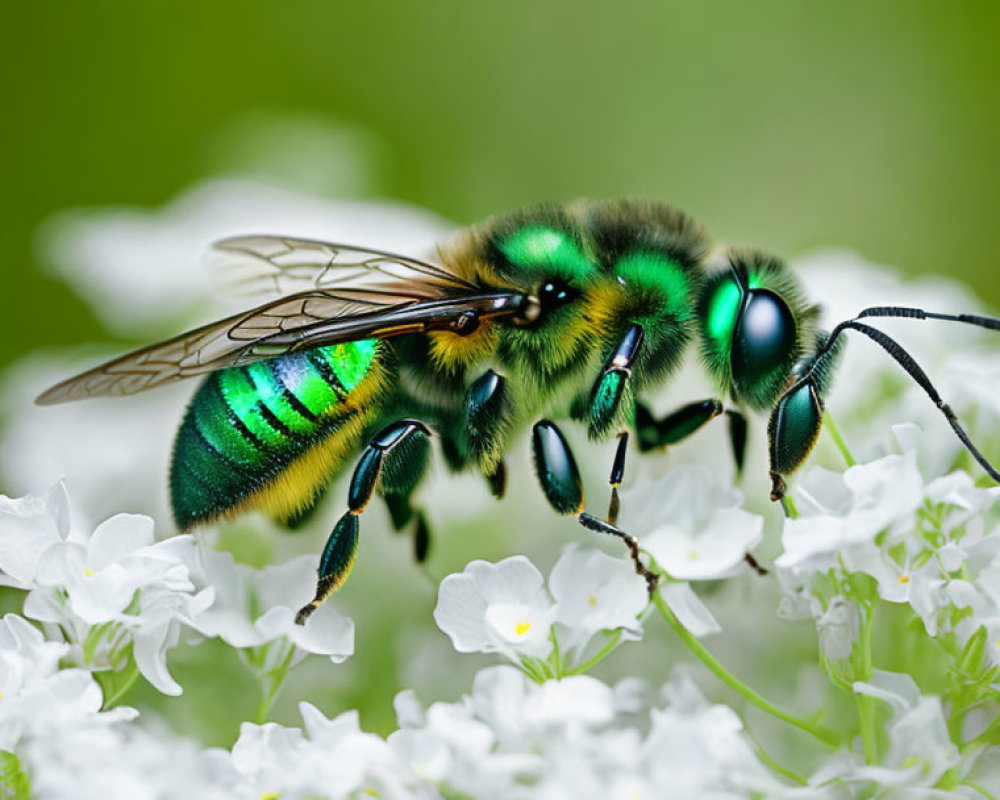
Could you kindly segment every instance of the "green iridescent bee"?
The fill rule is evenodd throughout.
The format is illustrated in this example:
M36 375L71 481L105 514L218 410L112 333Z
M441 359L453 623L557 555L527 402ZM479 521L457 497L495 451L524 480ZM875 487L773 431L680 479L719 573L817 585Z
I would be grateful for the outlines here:
M557 513L577 515L583 526L623 538L652 592L657 578L642 564L635 539L615 526L629 430L643 452L675 444L725 412L737 470L742 468L748 428L742 411L767 411L773 500L783 497L786 477L804 462L819 436L826 396L845 331L858 331L883 348L929 395L974 457L996 481L1000 475L976 449L919 366L894 340L864 320L882 317L949 320L1000 331L1000 320L981 316L939 314L903 307L872 307L826 332L818 328L818 308L806 300L794 275L779 260L753 250L711 251L707 233L686 214L661 204L622 201L539 207L497 218L465 231L440 252L439 265L377 251L281 236L242 236L217 243L216 251L228 259L230 280L250 293L271 292L279 299L119 358L51 388L38 399L45 404L92 396L127 395L192 376L208 374L188 408L175 441L170 477L173 512L182 530L256 508L291 524L314 508L326 486L347 463L356 463L348 494L348 510L335 525L321 557L316 597L298 613L299 623L346 580L358 551L358 518L376 490L385 499L395 528L414 526L418 559L425 557L430 534L412 495L426 468L432 430L451 469L479 469L499 498L505 489L504 453L519 429L533 422L534 463L544 494ZM570 417L585 424L592 440L620 436L611 475L612 501L605 520L586 513L582 485L572 453L556 425L541 415ZM637 398L668 381L693 340L719 392L658 419Z

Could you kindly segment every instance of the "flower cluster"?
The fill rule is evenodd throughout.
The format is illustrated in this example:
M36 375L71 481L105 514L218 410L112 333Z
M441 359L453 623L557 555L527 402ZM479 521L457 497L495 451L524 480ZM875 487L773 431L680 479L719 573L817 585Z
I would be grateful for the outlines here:
M525 556L515 556L493 565L482 561L471 562L461 574L450 575L442 581L434 618L440 628L448 634L458 652L497 652L518 663L535 676L560 676L580 668L585 650L597 634L604 634L606 640L599 650L602 657L621 641L639 639L642 631L639 616L649 604L645 584L627 559L614 558L600 551L570 546L552 569L547 592L541 573Z
M141 675L163 694L178 695L183 690L167 670L166 655L186 631L189 637L218 637L239 650L260 679L269 703L285 673L307 654L322 654L338 662L353 653L353 624L331 605L305 626L293 625L293 606L308 595L313 569L312 559L304 557L259 571L233 562L232 556L184 534L155 542L153 520L139 515L119 514L98 525L92 532L72 526L66 487L59 483L44 496L29 496L14 500L0 497L0 583L24 591L23 615L36 621L63 649L60 658L96 675L110 705Z

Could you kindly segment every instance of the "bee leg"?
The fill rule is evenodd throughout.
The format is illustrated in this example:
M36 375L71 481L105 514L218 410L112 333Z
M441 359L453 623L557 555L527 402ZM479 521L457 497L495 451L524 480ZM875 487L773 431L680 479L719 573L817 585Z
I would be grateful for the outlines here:
M335 526L325 546L319 562L317 587L314 599L298 611L295 622L302 625L323 601L343 585L352 570L357 556L359 525L358 518L369 502L377 486L381 486L390 493L408 494L422 475L428 452L429 429L420 421L413 419L403 419L388 426L372 439L362 452L354 471L348 492L348 509Z
M729 422L729 435L736 472L736 477L739 478L742 474L745 461L748 427L747 419L741 411L728 408L725 412Z
M491 493L499 499L503 496L506 486L506 470L502 458L505 443L513 418L513 399L506 379L491 369L487 371L471 384L467 393L464 432L465 451L468 459L478 464L489 484Z
M606 520L611 525L616 525L620 511L621 505L619 493L619 488L623 480L626 454L629 437L627 430L618 434L618 443L609 481L611 488L611 496Z
M505 493L507 476L505 462L501 459L492 470L484 473L488 483L492 495L499 500L503 498Z
M713 398L688 404L657 420L647 406L641 403L636 403L635 414L635 427L640 453L679 443L703 428L711 420L723 413L724 408L721 401Z
M651 598L656 590L659 580L659 576L648 568L641 560L639 544L637 538L615 526L586 513L579 513L578 520L583 527L593 531L614 536L622 540L627 548L637 573L646 581L648 592Z
M637 573L645 579L650 595L655 591L659 578L641 562L638 540L613 524L601 520L586 512L583 486L575 460L565 439L555 424L547 420L542 420L533 427L532 448L536 473L544 493L553 509L560 514L576 514L580 524L591 530L615 536L623 541L628 549ZM616 466L619 461L623 473L625 445L619 442L620 460L616 455Z
M741 411L734 409L724 409L722 402L715 398L688 404L658 420L646 405L637 402L635 409L635 426L638 438L638 445L641 452L662 448L682 441L700 430L713 419L724 412L729 422L729 435L737 478L742 474L745 458L748 426L746 418Z
M642 326L633 323L625 332L605 363L592 388L582 415L586 420L591 439L600 439L616 426L622 424L633 401L630 379L633 365L641 350L645 335Z

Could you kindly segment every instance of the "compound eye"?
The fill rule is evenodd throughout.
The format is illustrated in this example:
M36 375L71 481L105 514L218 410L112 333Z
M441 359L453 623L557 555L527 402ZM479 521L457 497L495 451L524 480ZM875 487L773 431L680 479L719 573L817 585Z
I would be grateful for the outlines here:
M540 302L542 311L545 312L564 305L577 297L579 292L560 280L551 280L545 282L540 288L538 294L538 298Z
M795 320L786 303L776 294L768 290L751 290L733 336L732 345L732 366L734 378L738 384L759 382L778 370L787 370L797 348L797 333Z

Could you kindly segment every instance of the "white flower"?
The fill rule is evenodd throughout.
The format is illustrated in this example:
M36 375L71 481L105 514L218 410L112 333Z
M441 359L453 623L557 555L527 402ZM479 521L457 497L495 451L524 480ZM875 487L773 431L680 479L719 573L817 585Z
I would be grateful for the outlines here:
M98 669L123 668L116 660L130 641L141 673L163 693L179 694L182 688L171 678L165 664L165 651L177 643L181 624L190 624L191 617L212 602L211 587L197 593L188 573L194 554L194 537L180 536L160 542L154 540L152 520L143 516L120 514L104 522L91 533L70 529L64 494L60 487L49 494L47 502L35 497L18 502L19 513L0 513L0 569L18 576L17 586L30 589L24 604L25 615L58 628L75 646L75 657L89 667ZM24 540L26 519L32 520L28 529L41 529L45 549L27 547L22 554L16 548Z
M68 645L43 640L43 634L21 617L8 613L0 623L0 750L14 750L23 739L51 737L63 731L105 725L136 716L133 709L121 708L101 713L102 695L100 688L89 673L78 669L59 669L59 661L68 651Z
M960 760L958 748L951 742L939 697L922 696L911 675L875 670L869 682L854 683L854 691L880 700L889 705L893 717L887 728L890 748L881 769L873 770L871 776L864 767L855 772L858 778L870 777L879 783L902 783L919 786L933 786L946 771L958 764ZM897 772L891 778L886 774L891 771Z
M27 589L32 585L38 561L44 551L51 545L62 541L68 536L70 523L68 497L64 486L60 481L44 496L28 496L17 499L0 496L0 578L0 584Z
M354 626L351 620L339 612L333 602L324 603L302 626L294 623L295 610L311 598L315 581L315 558L306 554L280 565L268 566L259 570L235 562L231 554L217 551L203 545L199 549L202 572L198 582L214 588L215 598L211 605L193 617L193 626L206 635L219 637L237 649L258 647L282 638L288 639L298 650L298 657L310 653L328 656L334 662L342 661L354 652Z
M537 774L541 769L541 759L531 754L502 753L498 751L498 736L487 721L478 717L470 703L434 703L424 711L412 691L405 691L398 694L394 702L400 727L388 737L388 743L413 772L421 778L440 786L449 786L459 793L473 797L503 797L512 791L519 777ZM520 674L508 667L496 668L511 672L513 680L521 680Z
M65 593L70 613L89 625L111 621L124 613L137 591L189 592L195 588L188 578L188 566L174 554L180 541L193 546L191 536L179 537L168 544L155 545L152 519L136 515L120 514L99 525L85 543L65 541L50 546L39 558L34 577L35 586L61 590ZM26 605L38 611L44 606L38 598L43 593L48 601L53 592L36 592ZM56 618L36 617L51 622L58 622Z
M433 796L407 768L388 744L377 736L361 731L357 712L351 711L329 720L308 703L302 703L299 708L305 724L305 730L285 728L274 723L259 725L245 723L241 726L239 739L232 748L232 765L256 797L309 797L316 796L336 798L369 794L390 800Z
M64 729L55 735L31 739L19 748L23 765L31 779L32 796L45 799L71 797L80 800L128 799L133 800L171 800L192 797L207 800L259 800L259 796L242 791L238 775L228 762L217 757L216 751L202 749L196 742L183 739L158 720L146 718L141 722L93 727Z
M906 530L912 525L914 513L923 500L923 482L916 466L915 452L909 451L902 455L889 455L871 462L854 466L842 473L836 473L820 468L811 469L793 492L800 517L786 520L782 537L784 552L774 563L778 569L794 569L801 572L823 572L835 563L838 553L852 563L865 561L864 557L853 557L854 550L871 544L878 533ZM869 551L861 549L866 557Z
M689 583L668 581L658 589L670 609L682 625L695 636L700 638L710 634L720 632L722 628L715 617L692 589Z
M514 556L494 564L483 561L475 561L469 564L462 573L450 575L442 581L434 617L439 627L448 635L459 652L499 652L516 661L523 655L545 658L551 650L550 631L554 616L554 606L545 588L542 575L525 556Z
M827 660L840 661L849 659L858 640L860 625L860 615L857 606L839 594L831 600L825 610L816 618L821 652Z
M655 486L640 486L623 493L623 527L639 536L641 545L670 576L679 580L710 580L731 576L743 568L745 554L759 543L763 534L763 518L740 509L743 497L736 490L722 486L716 471L702 465L682 465L674 469Z
M567 547L551 571L548 583L552 595L556 602L555 617L560 645L567 651L573 650L582 651L592 636L600 631L622 630L627 639L636 639L641 636L642 628L638 618L649 603L645 581L637 575L630 559L614 558L598 550L586 549L574 543Z

